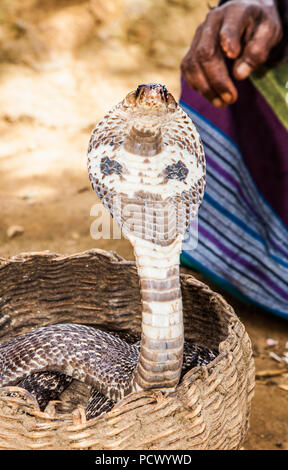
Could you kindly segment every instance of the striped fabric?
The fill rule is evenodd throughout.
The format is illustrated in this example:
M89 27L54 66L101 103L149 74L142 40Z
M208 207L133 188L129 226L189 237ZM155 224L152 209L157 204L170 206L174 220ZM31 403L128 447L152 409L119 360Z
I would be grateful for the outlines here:
M200 271L217 284L239 298L256 304L276 314L288 319L288 230L279 216L261 194L252 177L237 143L213 122L189 104L182 93L180 104L196 125L203 141L207 163L207 183L205 195L198 217L198 243L196 250L189 242L184 243L181 260L184 264Z

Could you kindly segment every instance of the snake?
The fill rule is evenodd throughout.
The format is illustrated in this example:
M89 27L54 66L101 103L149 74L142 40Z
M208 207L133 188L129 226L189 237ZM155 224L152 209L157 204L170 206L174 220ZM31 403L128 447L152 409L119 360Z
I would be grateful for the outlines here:
M43 406L70 384L72 379L80 380L91 387L92 393L87 406L87 417L96 416L111 409L117 402L130 393L154 389L167 393L174 392L184 372L191 367L207 364L216 357L217 352L184 340L183 312L180 279L180 256L185 233L196 216L203 198L206 181L206 167L204 151L200 136L194 124L164 85L150 83L140 85L109 111L93 130L89 143L87 161L89 180L100 201L120 226L123 234L133 246L140 286L142 309L141 336L139 340L130 342L124 337L89 326L71 323L50 325L33 330L0 344L0 387L19 384L36 395L39 403Z

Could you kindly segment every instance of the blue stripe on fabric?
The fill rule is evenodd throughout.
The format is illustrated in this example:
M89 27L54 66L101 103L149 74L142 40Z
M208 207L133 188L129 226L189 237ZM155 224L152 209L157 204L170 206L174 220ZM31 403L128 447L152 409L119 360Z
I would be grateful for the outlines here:
M252 304L256 306L264 309L269 312L273 312L274 314L279 316L287 320L288 318L288 314L260 303L243 294L234 286L228 281L213 272L206 267L201 263L195 259L191 257L182 251L180 259L182 264L190 268L197 270L202 273L210 280L224 290L238 299L248 304Z
M231 137L226 134L220 129L212 122L202 115L196 110L185 103L184 101L180 100L179 103L182 107L193 113L197 116L203 121L210 127L212 128L232 145L237 152L241 155L241 151L235 142L231 138ZM284 230L288 233L288 228L281 219L270 204L266 200L263 195L259 192L257 187L251 178L251 183L254 187L255 190L263 202L267 207L273 214ZM225 160L225 161L233 167L229 161ZM220 158L223 159L223 157L219 155ZM244 166L244 161L243 164Z
M212 222L207 218L205 218L202 211L201 221L202 220L206 226L206 230L211 232L218 233L218 235L227 241L229 245L237 251L242 250L243 256L247 255L247 258L254 259L265 271L270 273L272 277L284 284L282 285L288 286L288 277L286 282L282 275L281 277L269 264L262 262L263 253L259 253L259 256L257 256L252 252L248 251L236 242L234 237L233 231L230 230L229 236L226 231L224 233L219 227L216 219L216 226L213 224L214 218Z
M257 277L252 281L248 282L250 273L249 269L246 275L240 265L235 262L233 266L233 258L221 255L221 248L220 250L203 235L198 239L199 248L195 250L193 255L190 250L183 249L183 252L188 258L190 255L193 260L197 260L198 262L210 267L215 273L217 275L224 277L229 282L238 288L243 295L249 295L249 298L260 304L261 302L265 302L267 309L275 309L277 306L288 314L288 303L283 301L279 296L274 296L270 286L266 283L258 283L258 288L255 283ZM238 266L241 270L239 277L239 271ZM267 255L265 259L269 259ZM226 276L229 272L229 277Z
M230 276L232 279L232 273L234 273L233 277L235 282L235 274L237 275L237 272L240 276L239 281L241 280L241 288L247 290L244 281L247 286L247 279L250 283L249 287L251 292L251 286L255 285L253 295L258 296L261 289L263 297L263 292L266 292L266 295L273 298L273 303L278 302L284 301L279 298L279 294L271 287L266 283L264 284L258 276L252 277L254 272L248 271L245 276L245 271L239 262L233 264L233 258L223 256L223 252L220 251L216 245L215 245L206 238L204 240L210 244L206 244L201 238L201 242L199 239L199 244L203 246L208 252L213 254L214 258L215 258L222 262L231 272ZM212 244L213 248L208 245ZM240 293L242 291L239 289Z
M274 223L268 228L274 234L275 238L279 239L281 243L287 245L287 237L282 233L284 227L285 233L288 229L286 226L276 213L270 209L270 206L264 198L258 191L254 181L251 179L250 174L244 163L238 147L234 142L212 123L202 116L195 110L184 103L184 105L189 115L195 115L195 121L200 128L203 127L203 133L208 135L208 141L213 139L216 141L218 146L221 145L224 151L220 153L219 150L215 149L215 145L212 147L209 146L209 142L206 142L204 145L212 150L216 157L235 171L239 178L239 182L243 180L243 176L249 176L249 183L251 187L247 187L245 188L254 194L256 193L259 200L259 204L265 212L267 212L269 217L273 217ZM241 164L241 168L233 166L230 160L226 159L222 153L232 154ZM272 239L271 239L270 243L274 245L277 242ZM230 145L230 149L225 144L225 140L228 145ZM259 223L256 219L255 223ZM231 140L232 145L229 144Z
M204 197L204 201L205 200L209 203L216 209L230 220L234 222L237 226L241 228L253 238L258 241L264 246L266 246L265 240L251 228L248 226L243 222L236 216L230 213L226 208L221 205L210 196L209 194L205 193ZM269 256L284 267L286 268L288 267L288 263L287 263L280 258L279 259L276 255L270 254L269 255Z
M224 215L230 220L234 222L237 226L243 229L243 231L247 233L265 247L267 246L266 240L255 231L236 216L230 212L225 207L221 205L211 196L206 192L204 196L204 200L211 204L214 208ZM276 262L286 268L288 268L288 263L284 261L276 255L269 253L269 256ZM215 179L211 174L209 175Z
M265 245L265 242L260 235L251 228L241 221L238 217L233 214L232 214L225 208L216 201L208 194L206 193L203 198L220 212L225 215L238 226L242 228L245 232L250 234L254 239L258 240L261 244Z
M200 117L203 121L207 123L209 127L211 127L217 131L217 133L221 134L225 139L229 141L236 150L241 153L238 146L237 145L231 138L231 137L227 135L213 123L204 116L202 115L196 110L188 105L184 101L180 100L179 103L181 106L182 107L186 108L194 113Z
M275 237L275 241L267 234L270 239L270 243L274 245L280 243L284 243L288 246L287 242L283 237L288 238L282 232L282 228L276 228L274 223L272 226L265 223L265 216L261 218L259 214L256 213L255 224L259 226L263 225L271 231L274 231L273 236ZM229 173L235 180L239 173L239 179L240 177L239 171L240 170L236 171L234 166L223 157L214 147L207 144L206 141L205 146L210 149L207 153L209 154L211 161L220 166L220 164L215 162L215 157L223 162L229 166L235 171L235 175ZM254 192L253 197L256 191L257 196L260 200L259 202L260 208L263 202L260 195L257 191L254 186L250 189ZM277 251L283 252L284 256L288 257L288 252L284 254L284 250L276 246ZM254 184L250 176L249 181L250 185ZM211 176L215 179L215 174L212 172L210 172ZM247 202L243 200L246 208ZM243 167L244 167L244 163L240 160ZM238 183L241 184L240 181L237 180ZM246 190L250 188L246 186ZM207 169L207 176L209 173ZM265 209L269 211L268 207ZM211 157L212 153L214 158ZM224 171L228 173L226 169Z
M273 250L282 253L285 258L288 258L288 253L286 254L283 249L280 249L280 247L277 247L277 244L283 244L287 243L286 240L287 237L282 233L281 228L275 226L277 223L282 220L277 217L277 220L274 221L273 225L269 225L265 224L266 228L270 230L268 231L274 232L275 241L267 232L267 241L263 243L266 247L267 242L274 247ZM243 175L239 171L238 166L237 168L232 165L231 161L226 160L223 155L216 151L214 147L209 146L206 142L204 145L208 147L212 150L216 157L227 165L234 170L236 175L235 174L234 179L237 174L241 181L242 177L243 179ZM256 191L257 197L261 194L255 189L255 185L248 171L245 167L240 154L236 156L240 163L241 162L243 169L249 176L249 182L251 186L251 190L254 191L253 197ZM275 258L273 259L286 268L288 265L284 261L275 254L271 254L270 256ZM264 220L255 219L255 224L260 225L260 226L264 224ZM209 131L205 130L205 133L209 135ZM219 134L223 133L219 130ZM229 152L229 149L224 149ZM262 199L259 200L263 203ZM191 115L193 112L191 109ZM249 187L245 188L249 190ZM275 242L277 238L278 242ZM202 119L207 121L205 118ZM270 209L267 207L268 211ZM260 229L262 227L259 227L259 231ZM270 247L271 252L272 247ZM235 148L235 143L234 146ZM231 149L230 152L231 154ZM214 174L213 177L214 179ZM274 218L274 213L273 216ZM263 236L262 239L263 241Z
M286 244L288 248L286 235L283 234L283 223L279 217L272 214L269 208L263 201L265 199L258 197L260 196L254 182L251 178L250 174L244 163L240 152L234 143L230 148L225 145L225 140L229 140L230 138L223 138L224 135L222 131L217 132L217 128L213 124L209 125L204 123L201 124L200 119L196 116L195 122L203 131L202 136L207 135L205 141L204 146L210 149L212 154L213 152L214 159L219 160L231 169L232 169L240 184L244 184L246 186L246 190L250 193L250 196L257 196L259 200L259 204L262 208L273 220L273 225L270 224L269 229L280 242ZM224 155L228 153L230 157L232 155L241 165L241 167L232 165L231 159L228 159ZM215 144L212 146L208 145L210 140L217 142L217 146L222 148L222 151L216 148ZM255 223L258 225L262 225L264 221L262 216L262 220L255 219ZM192 109L187 108L189 115L197 114ZM270 244L276 245L276 241L271 238ZM276 247L276 251L283 251ZM213 133L209 132L213 127ZM204 118L201 120L209 122ZM224 139L224 142L218 139ZM245 184L249 181L249 185ZM288 257L288 253L284 255ZM280 227L278 226L281 221Z

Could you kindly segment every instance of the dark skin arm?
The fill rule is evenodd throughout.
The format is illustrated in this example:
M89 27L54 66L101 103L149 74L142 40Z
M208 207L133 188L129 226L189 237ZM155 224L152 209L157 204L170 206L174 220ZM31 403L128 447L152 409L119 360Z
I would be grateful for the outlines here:
M190 87L198 91L216 107L222 107L234 103L237 99L237 91L229 75L225 61L225 57L234 60L232 73L237 80L242 80L248 77L251 72L266 62L273 47L282 39L282 27L277 8L276 0L234 0L210 11L205 20L198 28L190 48L182 62L181 69L184 76Z

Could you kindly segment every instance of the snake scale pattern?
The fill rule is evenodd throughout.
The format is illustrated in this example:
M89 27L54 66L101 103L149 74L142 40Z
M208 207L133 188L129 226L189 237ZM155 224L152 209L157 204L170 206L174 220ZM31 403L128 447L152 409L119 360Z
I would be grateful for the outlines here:
M102 203L119 224L124 235L133 245L139 277L142 303L142 329L140 341L130 341L120 335L108 333L88 326L71 324L52 325L34 330L0 345L0 386L19 384L34 393L42 409L48 401L56 398L75 378L91 386L92 392L86 412L88 418L98 415L112 408L115 403L129 393L141 390L157 388L169 393L175 389L185 371L194 366L207 364L216 357L217 352L184 341L184 334L179 266L179 259L183 238L190 223L197 213L203 197L205 186L205 161L203 148L200 137L193 123L162 84L148 84L140 86L106 114L93 130L88 149L88 171L92 186Z

